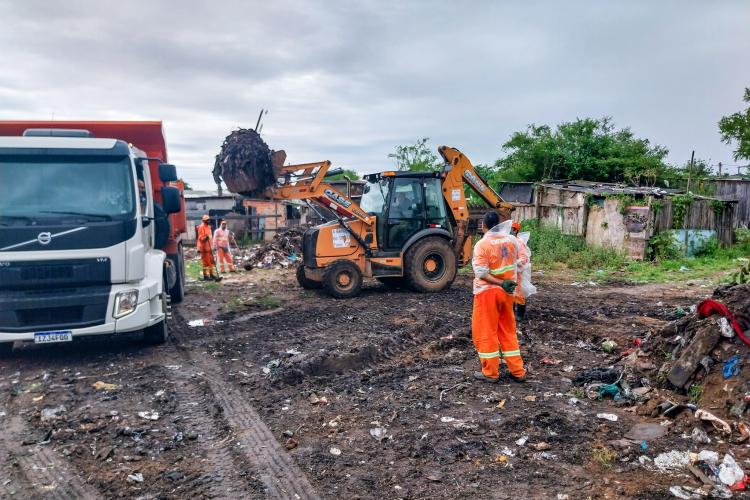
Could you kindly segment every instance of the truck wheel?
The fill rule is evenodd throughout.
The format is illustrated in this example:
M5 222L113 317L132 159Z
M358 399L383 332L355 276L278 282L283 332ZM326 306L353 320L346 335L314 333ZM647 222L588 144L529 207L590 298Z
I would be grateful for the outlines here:
M162 321L144 329L143 334L143 340L148 345L160 345L166 343L168 331L166 316Z
M436 292L449 287L454 281L457 271L457 256L447 240L437 237L426 237L409 248L404 259L404 271L406 282L411 289L418 292Z
M0 357L4 357L9 356L12 352L14 344L13 342L2 342L4 343L0 343Z
M297 267L296 272L296 277L298 282L303 289L311 290L314 289L319 289L323 287L323 285L321 282L310 279L305 275L304 269L304 265L302 264Z
M329 294L336 298L350 298L359 294L362 284L362 274L359 268L353 262L345 260L339 260L328 266L325 272L323 283Z
M158 323L148 327L143 330L143 340L148 345L160 345L166 342L168 334L168 321L169 313L168 309L169 305L169 295L163 291L161 297L163 308L165 315L164 319ZM166 286L166 280L164 277L164 283Z
M184 256L182 250L182 246L180 246L177 254L168 256L168 258L172 263L176 271L176 278L174 286L169 291L172 302L176 303L180 303L184 298L185 291L184 286L185 269L184 268Z
M379 282L383 284L386 288L393 289L399 289L405 287L405 282L404 278L398 277L379 277L381 278L376 278Z

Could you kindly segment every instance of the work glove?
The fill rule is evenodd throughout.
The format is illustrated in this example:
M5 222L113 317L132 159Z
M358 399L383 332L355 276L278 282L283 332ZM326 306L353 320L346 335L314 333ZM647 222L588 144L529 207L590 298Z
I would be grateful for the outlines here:
M207 242L209 241L209 237L207 236L203 238L203 242Z
M516 288L517 284L514 280L507 279L502 282L501 288L510 295L514 295L513 294Z

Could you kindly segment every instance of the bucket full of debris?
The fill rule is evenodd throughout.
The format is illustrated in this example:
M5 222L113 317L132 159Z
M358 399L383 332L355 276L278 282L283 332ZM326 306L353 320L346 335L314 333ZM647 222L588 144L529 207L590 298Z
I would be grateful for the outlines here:
M261 196L265 190L274 184L286 158L285 151L272 151L255 130L241 128L231 132L225 139L219 153L216 157L214 168L212 172L214 179L219 186L222 180L230 192L252 197Z

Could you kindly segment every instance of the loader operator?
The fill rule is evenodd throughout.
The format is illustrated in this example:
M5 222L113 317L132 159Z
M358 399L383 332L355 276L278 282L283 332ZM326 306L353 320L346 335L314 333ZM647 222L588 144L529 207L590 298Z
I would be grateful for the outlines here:
M215 262L212 250L212 229L210 225L210 219L208 215L202 215L202 224L197 227L197 248L201 256L202 266L203 280L211 280L220 281L221 277L217 275L215 267Z
M227 228L227 221L223 219L220 223L220 227L215 230L213 237L213 242L214 248L217 252L218 260L218 272L236 272L230 248L230 239L237 247L237 244L232 234Z
M475 246L472 259L472 265L475 276L473 287L474 296L472 322L472 339L481 362L481 372L474 372L474 378L488 382L499 382L500 357L504 359L512 380L523 383L527 377L519 348L514 313L514 292L517 285L518 270L524 265L527 258L516 238L510 235L511 220L499 224L499 214L493 211L485 214L483 221L484 236Z

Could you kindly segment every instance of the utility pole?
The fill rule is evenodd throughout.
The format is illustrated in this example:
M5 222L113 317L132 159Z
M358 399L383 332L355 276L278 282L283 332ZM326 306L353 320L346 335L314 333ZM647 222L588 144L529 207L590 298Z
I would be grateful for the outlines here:
M691 158L688 171L688 179L686 192L690 192L691 177L693 169L695 153L693 149L691 156Z
M718 165L718 175L721 176L722 174L722 162L719 162Z

